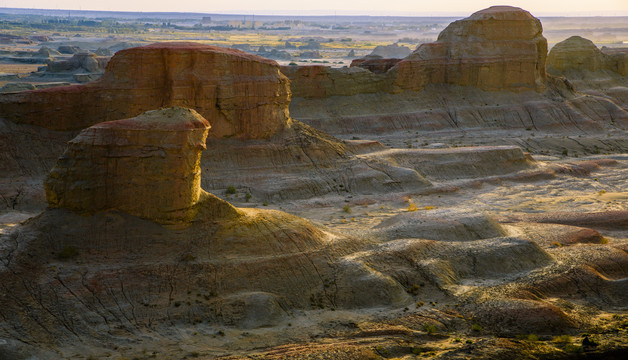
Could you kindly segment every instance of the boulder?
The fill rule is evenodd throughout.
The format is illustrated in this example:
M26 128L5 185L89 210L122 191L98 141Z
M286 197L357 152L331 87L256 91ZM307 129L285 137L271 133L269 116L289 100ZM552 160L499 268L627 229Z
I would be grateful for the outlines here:
M46 179L44 185L49 207L69 209L80 214L90 214L107 210L117 210L161 223L174 223L188 221L194 216L194 205L198 202L201 192L200 158L210 126L206 120L193 110L181 108L171 108L151 111L134 118L101 123L84 130L75 138L69 142L68 147Z
M57 130L72 130L81 129L100 122L136 116L146 111L171 106L182 106L195 109L204 117L212 120L212 137L269 138L289 124L288 106L290 97L288 79L280 73L278 64L274 61L245 53L241 51L192 43L173 42L156 44L118 51L111 59L103 76L98 80L88 84L23 93L20 97L0 97L0 112L5 119L18 123L25 123Z
M396 66L395 84L402 90L420 90L429 84L445 84L477 87L482 90L495 91L503 90L518 91L530 90L543 91L546 87L545 63L547 54L547 41L542 35L542 27L540 21L528 12L519 8L507 6L494 6L474 13L469 17L452 23L441 32L436 42L423 44L415 51Z

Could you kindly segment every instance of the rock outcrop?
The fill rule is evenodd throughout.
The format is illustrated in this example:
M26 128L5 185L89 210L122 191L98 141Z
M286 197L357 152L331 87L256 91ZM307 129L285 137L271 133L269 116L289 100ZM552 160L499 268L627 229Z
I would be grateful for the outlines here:
M394 66L402 60L399 58L385 58L368 56L360 59L356 59L351 62L350 67L359 67L364 68L374 73L379 74L385 73Z
M603 48L602 52L592 41L578 36L573 36L555 45L550 51L547 60L548 72L553 75L564 76L570 79L578 79L582 77L584 72L612 72L622 76L628 75L628 52L624 49L617 49Z
M578 36L573 36L553 46L549 54L547 60L547 64L548 72L555 75L562 75L568 69L581 70L585 70L593 72L599 71L605 68L606 59L604 55L592 41Z
M547 41L542 35L542 27L540 21L528 12L519 8L504 6L495 6L477 12L465 19L454 22L441 32L436 42L423 44L414 52L396 66L395 84L401 89L420 90L428 84L446 84L476 87L483 90L506 90L515 91L532 90L541 91L545 89L545 65L547 53Z
M384 59L372 62L356 60L351 69L363 67L377 72L366 75L362 72L331 69L300 68L296 67L281 69L290 78L293 97L290 108L291 115L297 120L334 135L346 134L356 136L409 133L431 131L471 129L475 131L493 131L497 129L513 129L568 133L607 134L612 127L622 131L628 126L628 98L628 94L608 85L609 91L582 96L569 81L546 74L547 42L543 36L541 22L525 10L507 6L496 6L475 13L467 18L450 24L439 36L436 42L423 44L413 53L390 68ZM490 145L513 144L496 138ZM621 68L619 59L616 67ZM423 134L429 142L429 135Z
M290 95L287 78L279 72L279 67L276 62L236 50L215 47L192 43L157 43L156 44L119 51L112 57L103 76L97 81L81 86L64 87L0 97L0 115L7 120L40 126L56 130L75 130L84 128L100 122L136 116L146 111L163 107L178 106L193 108L212 122L212 137L269 138L289 124L288 106Z
M396 43L394 43L390 45L382 45L376 46L370 55L375 55L380 56L383 58L404 58L411 54L411 49L405 46L400 46Z
M135 118L100 123L84 130L75 138L69 142L68 147L44 183L49 207L69 209L80 214L92 214L107 210L117 210L161 223L176 223L188 221L195 216L194 208L201 195L201 180L200 159L210 125L206 120L193 110L180 108L149 111Z

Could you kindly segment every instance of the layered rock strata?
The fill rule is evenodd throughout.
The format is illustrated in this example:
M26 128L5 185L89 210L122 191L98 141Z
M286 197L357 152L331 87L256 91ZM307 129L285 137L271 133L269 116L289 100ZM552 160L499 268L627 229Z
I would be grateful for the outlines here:
M195 109L204 117L212 120L212 137L269 138L289 124L288 106L290 94L287 78L279 72L279 66L273 61L232 49L221 48L192 43L174 43L154 44L142 47L118 51L108 64L105 74L97 81L81 86L60 87L38 91L7 95L0 98L0 113L4 119L17 123L36 125L55 130L75 130L84 128L100 122L136 116L146 111L164 107L181 106Z
M393 75L395 84L401 89L420 90L428 84L446 84L468 86L473 86L483 90L506 90L515 91L532 90L541 91L545 89L545 65L547 50L547 41L542 35L542 27L540 21L523 9L506 6L495 6L477 12L465 19L450 24L439 36L437 42L424 44L395 67L397 73Z
M210 125L206 120L193 110L178 108L148 111L135 118L101 123L84 130L75 138L69 142L68 147L44 183L49 208L66 208L81 214L90 214L107 210L116 210L162 223L174 223L188 221L194 216L194 207L201 195L201 180L200 159Z
M571 79L577 76L576 73L589 72L598 72L607 71L616 73L617 75L624 76L628 75L628 52L624 49L614 49L604 48L601 50L590 40L577 36L573 36L557 44L550 50L547 61L548 73L559 76L563 75Z

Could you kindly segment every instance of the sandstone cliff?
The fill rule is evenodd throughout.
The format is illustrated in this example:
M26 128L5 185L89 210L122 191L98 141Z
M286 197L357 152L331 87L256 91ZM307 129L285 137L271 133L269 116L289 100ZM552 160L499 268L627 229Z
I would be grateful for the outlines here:
M273 61L232 49L226 49L192 43L161 43L118 51L108 64L105 74L95 82L80 86L60 87L30 92L0 96L0 113L3 118L12 122L35 125L56 130L75 130L84 128L100 122L136 116L143 112L163 107L182 106L194 109L204 117L212 120L212 137L268 138L289 124L288 107L290 94L287 79L279 71L278 65Z
M623 133L628 126L628 96L624 91L612 91L582 94L569 81L546 74L547 43L543 36L541 22L523 9L505 6L496 6L475 13L467 18L450 24L440 35L436 42L422 45L413 53L383 73L368 73L343 69L326 69L319 67L281 68L290 79L293 97L290 107L291 114L294 118L334 135L371 136L406 136L405 143L413 142L412 133L429 142L432 138L428 132L468 131L479 132L506 131L511 138L530 138L524 131L538 131L556 134L597 134L606 135L610 132ZM518 143L522 141L489 136L492 145ZM625 146L622 135L609 140L620 147ZM595 140L597 147L607 146L601 141ZM553 147L550 141L542 147ZM377 72L385 70L384 63L381 67Z
M176 223L188 221L195 216L195 206L201 195L201 172L200 167L201 151L205 149L205 141L210 127L208 122L193 110L178 108L148 111L134 118L100 123L82 131L77 137L70 141L68 147L44 183L49 207L54 208L66 208L81 214L92 214L107 210L116 210L162 223Z
M446 84L468 86L473 86L483 90L506 90L515 91L532 90L541 91L545 89L545 65L547 50L547 41L542 35L542 27L540 21L522 9L505 6L495 6L478 12L465 19L454 22L441 32L436 42L424 44L397 65L393 77L396 85L401 89L421 90L426 84Z

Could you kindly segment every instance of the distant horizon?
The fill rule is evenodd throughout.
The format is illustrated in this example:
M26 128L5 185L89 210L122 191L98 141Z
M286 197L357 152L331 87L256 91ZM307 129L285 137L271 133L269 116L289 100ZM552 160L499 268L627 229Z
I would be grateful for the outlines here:
M98 0L0 0L0 8L14 9L121 12L147 13L191 13L237 15L312 16L397 16L420 17L465 17L475 12L492 6L507 5L521 8L538 17L559 16L573 17L594 16L628 16L628 0L598 0L594 2L579 0L450 0L439 2L424 0L399 0L387 3L376 0L318 0L314 2L296 2L292 0L266 0L262 2L255 0L236 0L229 2L198 0L181 0L177 2L170 2L150 0L138 0L131 2L123 0L109 0L105 2Z
M333 11L325 10L261 10L257 11L251 10L247 11L243 10L191 11L171 11L157 10L153 11L127 10L88 9L78 8L49 8L27 7L10 7L0 6L0 11L7 10L59 11L94 12L142 13L175 14L202 14L231 15L236 16L240 15L279 16L354 16L358 17L362 16L381 17L466 17L485 8L478 9L472 12L450 11L419 12L405 11L370 11L348 10L337 10ZM599 11L550 12L532 13L535 17L623 17L628 16L628 10L619 12Z

